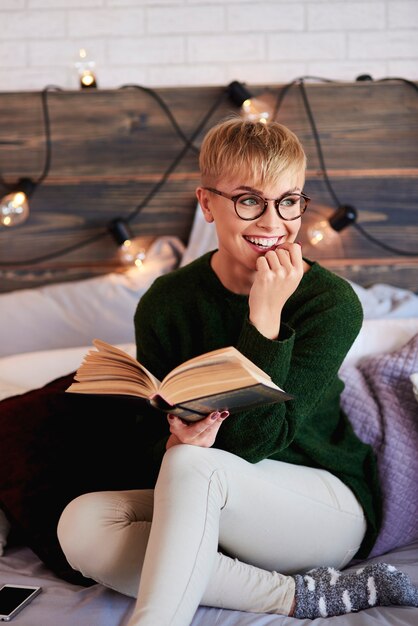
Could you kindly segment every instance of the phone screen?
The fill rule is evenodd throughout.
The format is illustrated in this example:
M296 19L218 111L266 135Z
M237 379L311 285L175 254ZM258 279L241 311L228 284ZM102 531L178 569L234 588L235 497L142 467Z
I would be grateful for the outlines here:
M33 587L14 585L4 585L0 590L0 620L7 621L10 619L25 606L41 591L41 587Z

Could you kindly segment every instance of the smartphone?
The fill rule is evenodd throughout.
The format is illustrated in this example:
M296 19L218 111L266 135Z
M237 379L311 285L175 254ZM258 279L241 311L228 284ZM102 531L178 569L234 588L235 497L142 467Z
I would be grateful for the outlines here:
M28 604L41 592L41 587L9 584L5 584L0 589L0 621L9 621Z

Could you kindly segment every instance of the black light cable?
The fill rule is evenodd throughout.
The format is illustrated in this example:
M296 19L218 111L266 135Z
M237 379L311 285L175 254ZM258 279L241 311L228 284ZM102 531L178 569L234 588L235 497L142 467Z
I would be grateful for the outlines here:
M416 91L418 91L418 85L414 82L408 79L407 79L400 77L384 77L386 78L377 79L377 80L371 79L375 82L383 82L394 81L398 81L402 82L411 87Z
M46 178L50 170L51 158L51 137L49 111L47 100L47 95L50 90L60 90L60 88L53 85L49 85L44 88L41 93L41 99L43 115L45 144L45 158L43 170L37 180L33 181L33 185L37 186ZM6 188L11 188L14 186L7 182L0 171L0 184Z
M276 120L279 111L286 95L287 94L291 87L297 83L299 79L295 79L295 80L288 83L281 88L278 94L275 105L273 113L273 119Z
M320 79L316 77L307 76L298 78L287 86L290 87L295 84L299 85L307 114L316 146L322 172L329 191L333 198L337 208L334 214L329 218L328 223L335 232L339 232L348 226L354 224L357 218L357 211L352 205L346 204L342 204L339 200L331 184L328 176L323 153L320 142L319 136L304 85L304 80L307 79L321 80L328 83L333 83L334 81L327 79Z
M51 160L51 140L50 123L47 99L48 91L59 88L53 86L46 86L41 93L41 98L44 128L45 146L45 157L43 170L39 177L35 180L28 177L23 177L18 179L17 183L12 184L7 182L0 171L0 183L6 190L8 194L4 196L0 203L3 225L11 227L27 219L29 212L29 206L27 201L49 173Z
M167 116L173 127L176 132L186 145L189 141L172 113L170 109L161 97L157 92L150 88L146 87L136 84L125 84L118 89L135 89L140 90L149 95L155 100ZM197 153L199 152L199 148L198 148L191 143L189 147Z
M97 233L97 234L83 241L61 249L52 253L47 254L29 259L21 261L9 262L0 262L0 267L14 267L25 266L29 264L35 264L51 260L52 259L60 257L82 248L83 247L92 244L101 239L108 234L107 231Z
M42 90L41 94L41 98L44 120L45 142L45 160L43 172L41 174L35 184L38 185L46 178L49 172L51 163L52 156L51 133L50 119L49 115L48 100L48 94L50 90L61 91L59 87L53 85L49 85Z
M298 83L300 88L306 112L309 120L317 151L324 180L329 192L337 206L337 213L346 207L349 213L356 209L349 205L345 205L341 203L336 194L329 179L318 132L310 104L308 98L304 84L304 79L300 78ZM389 245L370 235L354 218L349 223L360 232L363 236L376 245L392 253L402 256L409 256L414 257L418 256L418 252L406 251ZM391 78L386 80L401 80L416 87L413 82L406 79L395 79Z
M332 186L328 176L327 170L318 132L310 104L307 95L303 78L301 78L298 83L301 92L302 98L310 125L317 151L319 161L325 184L337 207L342 204L336 194Z
M225 98L226 91L224 88L220 95L211 106L188 140L185 136L185 144L181 150L156 184L145 198L123 221L128 222L132 221L158 191L166 181L169 176L187 152L195 139L207 124L209 120ZM67 254L91 244L109 235L109 224L106 229L82 241L54 252L22 261L17 261L13 263L0 262L0 267L14 267L25 266L29 264L35 264L47 261ZM114 218L117 220L123 218Z
M345 81L338 81L334 79L328 79L326 78L307 75L297 78L290 82L284 85L279 91L276 101L274 109L274 114L273 119L276 119L279 111L281 107L283 101L290 88L297 84L303 80L313 80L317 82L323 82L333 84L343 84Z
M128 222L132 221L138 214L149 202L152 198L164 184L172 172L177 166L189 149L193 144L193 142L205 127L209 120L225 98L226 91L225 88L214 102L188 140L186 137L185 145L174 159L161 178L144 199L125 219Z

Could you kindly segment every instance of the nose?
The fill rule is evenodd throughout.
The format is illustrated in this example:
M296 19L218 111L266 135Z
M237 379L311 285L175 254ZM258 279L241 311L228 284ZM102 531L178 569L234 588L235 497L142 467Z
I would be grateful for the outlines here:
M256 221L258 226L272 228L278 225L277 224L282 222L282 220L278 213L276 209L274 200L268 200L266 210L262 214Z

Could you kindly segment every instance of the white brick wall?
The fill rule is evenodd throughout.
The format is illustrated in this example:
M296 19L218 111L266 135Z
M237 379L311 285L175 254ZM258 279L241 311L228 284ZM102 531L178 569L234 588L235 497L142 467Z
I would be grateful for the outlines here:
M78 78L74 64L79 48L84 47L95 61L99 87L112 88L130 82L148 86L213 85L225 84L235 79L253 83L287 82L300 76L311 75L343 80L354 80L358 74L368 73L377 79L392 75L418 81L418 0L246 0L0 0L0 91L41 89L49 83L68 89L78 88Z

